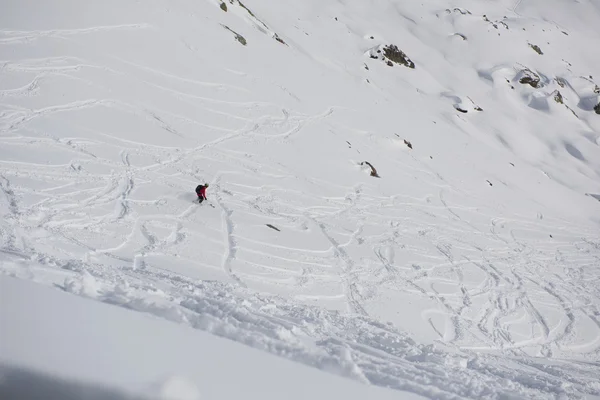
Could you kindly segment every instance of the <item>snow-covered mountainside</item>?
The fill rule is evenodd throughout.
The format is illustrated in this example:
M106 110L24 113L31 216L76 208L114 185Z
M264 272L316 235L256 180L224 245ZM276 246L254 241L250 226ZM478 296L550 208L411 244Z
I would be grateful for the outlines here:
M311 398L335 399L346 381L357 398L548 398L600 397L600 11L598 0L439 0L423 2L392 0L177 0L3 0L0 5L0 272L2 277L0 341L0 367L105 385L142 396L140 381L155 382L166 351L176 343L181 364L171 356L168 366L197 388L175 398L199 398L209 385L210 398L240 398L237 391L215 392L215 381L227 386L228 368L215 361L210 377L190 367L189 357L200 356L193 346L222 348L230 363L248 357L271 372L286 366L276 386L259 393L245 385L247 398L301 397L293 386L280 384L293 379L331 386ZM110 332L130 315L131 334L101 342L81 321L87 312L100 318L95 328ZM89 347L73 344L74 355L33 350L57 344L62 329L88 339ZM140 374L122 376L93 364L100 354L104 363L140 366ZM144 352L132 346L142 327L157 333ZM48 321L40 303L64 308L67 315ZM209 182L205 204L196 203L195 186ZM0 388L11 380L17 373L5 372Z

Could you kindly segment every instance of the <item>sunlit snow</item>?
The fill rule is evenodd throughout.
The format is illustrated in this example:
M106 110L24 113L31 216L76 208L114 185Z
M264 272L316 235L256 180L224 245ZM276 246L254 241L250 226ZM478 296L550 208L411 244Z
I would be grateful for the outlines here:
M14 380L50 375L50 388L63 391L62 380L81 382L91 395L170 399L307 398L339 399L428 398L574 398L600 396L600 5L596 0L490 0L486 1L316 0L141 0L4 0L0 6L0 368L0 394L26 389ZM208 202L198 205L193 188L206 181ZM117 392L95 392L97 384Z

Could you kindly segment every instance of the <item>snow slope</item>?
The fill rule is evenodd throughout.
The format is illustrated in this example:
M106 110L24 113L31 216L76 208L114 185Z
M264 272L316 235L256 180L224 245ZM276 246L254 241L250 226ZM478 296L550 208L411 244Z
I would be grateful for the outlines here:
M43 2L6 0L0 8L0 272L168 320L184 331L190 327L360 382L435 398L543 398L600 396L600 135L600 116L593 110L600 101L599 5L594 0L446 1L337 1L193 0L103 1L47 0ZM386 45L397 45L414 64L414 69L384 59ZM207 181L210 204L194 204L194 187ZM67 295L62 301L90 305ZM0 327L13 335L20 326ZM12 302L2 301L2 309L12 310ZM367 161L381 178L373 178ZM109 379L97 370L95 379Z
M342 396L349 399L380 398L387 399L398 398L395 392L346 380L193 329L183 329L168 322L67 294L29 282L2 276L0 280L3 301L8 301L13 306L0 308L0 322L5 326L19 326L23 329L7 331L0 344L3 364L13 366L9 371L19 378L20 369L47 371L75 380L63 383L59 380L45 392L38 393L41 398L65 399L64 392L76 398L77 388L90 397L100 392L95 398L163 398L167 399L244 398L251 392L255 398L289 398L299 399ZM27 392L25 388L14 385L17 393ZM35 390L41 387L30 382L25 384ZM405 393L407 399L417 399L421 397ZM39 340L38 331L44 331L44 341ZM80 357L90 351L94 352L94 357ZM94 351L91 347L103 348L104 352ZM87 383L81 389L76 385L80 382ZM32 382L41 382L41 376ZM18 396L2 398L24 398Z

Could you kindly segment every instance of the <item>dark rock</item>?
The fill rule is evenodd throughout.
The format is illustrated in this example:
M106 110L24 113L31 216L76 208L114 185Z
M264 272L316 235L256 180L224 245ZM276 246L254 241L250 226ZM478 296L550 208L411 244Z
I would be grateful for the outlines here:
M519 81L522 84L528 84L534 88L539 88L540 86L540 76L528 69L527 69L520 71L523 75Z
M460 108L457 106L455 106L455 109L460 112L462 113L466 113L469 111Z
M463 15L470 15L472 14L469 10L460 8L456 7L458 8L454 8L453 12L458 12Z
M242 36L238 34L236 34L235 37L236 40L241 44L245 46L247 45L247 43L246 39Z
M363 163L362 161L360 165L364 165L364 164L368 165L371 169L371 171L370 176L380 178L380 177L377 172L375 168L374 168L372 164L367 161L364 161Z
M599 201L600 201L600 194L597 194L587 193L584 195L589 196Z
M544 54L539 46L529 43L529 46L540 55L542 55Z
M411 149L413 149L411 142L406 140L407 139L404 139L404 143Z
M281 232L279 231L281 230L276 227L270 224L266 224L266 226L270 228L279 232Z
M596 114L600 114L600 103L598 103L594 108L594 110Z
M226 4L223 2L220 3L220 8L225 12L229 11L228 10Z
M563 99L563 97L561 93L557 89L554 94L554 99L557 103L562 104L564 104Z
M253 17L256 18L256 17L252 11L247 7L239 0L237 0L237 2L240 6L246 10L248 14L249 14ZM233 0L230 0L230 3L233 4Z
M240 0L229 0L230 4L234 4L236 3L242 8L252 17L255 19L262 25L266 28L268 28L268 26L262 21ZM276 33L275 33L273 37L275 40L285 45L287 45L281 38L280 39Z
M385 57L392 61L406 66L413 69L415 68L415 65L405 53L400 50L397 46L393 45L388 46L384 47L384 53Z
M245 46L247 45L247 41L246 40L243 36L232 30L232 29L225 25L222 25L224 28L234 34L235 39L241 44Z

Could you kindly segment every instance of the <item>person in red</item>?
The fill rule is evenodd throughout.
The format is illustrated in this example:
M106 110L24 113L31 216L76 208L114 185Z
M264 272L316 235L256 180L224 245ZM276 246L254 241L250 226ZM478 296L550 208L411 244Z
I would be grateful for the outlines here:
M196 188L196 193L198 197L198 200L200 204L205 200L207 200L206 194L206 190L209 186L208 182L203 185L198 185Z

